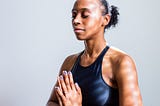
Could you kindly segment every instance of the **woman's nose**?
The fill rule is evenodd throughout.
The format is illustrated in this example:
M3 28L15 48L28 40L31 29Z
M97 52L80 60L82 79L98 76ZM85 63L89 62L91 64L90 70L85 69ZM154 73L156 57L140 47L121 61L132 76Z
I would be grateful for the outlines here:
M76 25L81 24L81 20L80 15L77 15L73 20L73 25Z

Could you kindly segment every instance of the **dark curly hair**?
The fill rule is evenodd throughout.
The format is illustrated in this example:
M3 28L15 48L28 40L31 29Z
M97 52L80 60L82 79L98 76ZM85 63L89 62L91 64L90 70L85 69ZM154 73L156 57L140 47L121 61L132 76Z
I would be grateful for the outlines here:
M103 15L110 14L111 18L109 23L105 26L105 29L107 29L111 27L111 26L115 27L118 22L118 15L120 15L118 11L118 8L115 6L114 5L110 6L109 5L107 1L105 0L99 0L102 5L103 7L104 5L104 10L102 10L102 13Z

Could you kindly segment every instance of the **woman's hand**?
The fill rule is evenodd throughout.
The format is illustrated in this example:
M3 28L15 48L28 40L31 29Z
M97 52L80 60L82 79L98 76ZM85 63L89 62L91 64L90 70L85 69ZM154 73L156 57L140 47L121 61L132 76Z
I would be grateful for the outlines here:
M82 97L81 90L77 83L74 83L73 79L72 74L69 70L68 74L67 71L63 71L63 74L58 77L58 85L60 85L55 87L56 91L56 93L59 103L60 106L82 106Z

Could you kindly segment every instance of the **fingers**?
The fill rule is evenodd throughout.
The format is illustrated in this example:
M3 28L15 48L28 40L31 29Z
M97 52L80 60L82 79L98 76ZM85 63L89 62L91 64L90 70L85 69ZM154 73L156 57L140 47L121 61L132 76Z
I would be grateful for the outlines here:
M77 94L81 94L81 89L78 84L79 83L75 83L75 87L77 92L79 93Z
M61 74L58 78L58 82L57 80L58 84L59 85L55 87L56 95L57 93L57 98L59 102L59 104L62 104L59 106L63 106L64 104L68 104L69 102L69 105L67 106L71 106L72 102L75 101L75 97L77 101L77 98L82 98L81 90L78 84L79 83L74 83L73 77L71 72L63 71L62 76ZM73 97L74 94L74 99Z
M61 84L59 76L57 79L58 83L58 85L60 88L61 89L62 89Z
M64 94L67 92L68 92L66 85L64 81L64 79L62 75L60 75L59 78L60 85L62 90Z
M66 87L69 92L71 89L70 83L67 71L63 71L63 75Z
M72 74L70 70L68 73L68 75L69 79L71 88L73 90L75 90L75 87Z
M63 71L63 73L64 74L60 75L59 80L59 85L61 85L61 86L65 93L66 92L71 90L75 90L75 87L72 74L69 70L68 74L67 71Z
M66 97L67 95L70 91L76 91L80 94L81 94L81 90L78 84L76 82L74 85L74 82L72 74L69 70L68 74L67 71L63 71L62 75L59 76L58 80L58 84L61 89L62 89L62 92Z
M62 104L62 101L66 101L66 99L62 91L59 87L55 87L57 97L59 102Z
M63 106L61 98L56 90L56 94L59 104L59 106ZM56 87L55 88L57 91Z

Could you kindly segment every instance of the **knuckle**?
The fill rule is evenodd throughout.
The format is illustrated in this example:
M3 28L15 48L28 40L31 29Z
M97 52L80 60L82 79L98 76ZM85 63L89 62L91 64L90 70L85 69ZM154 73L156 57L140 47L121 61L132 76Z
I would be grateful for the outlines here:
M70 86L70 83L68 82L66 82L66 86Z
M70 84L73 85L75 84L71 81Z

